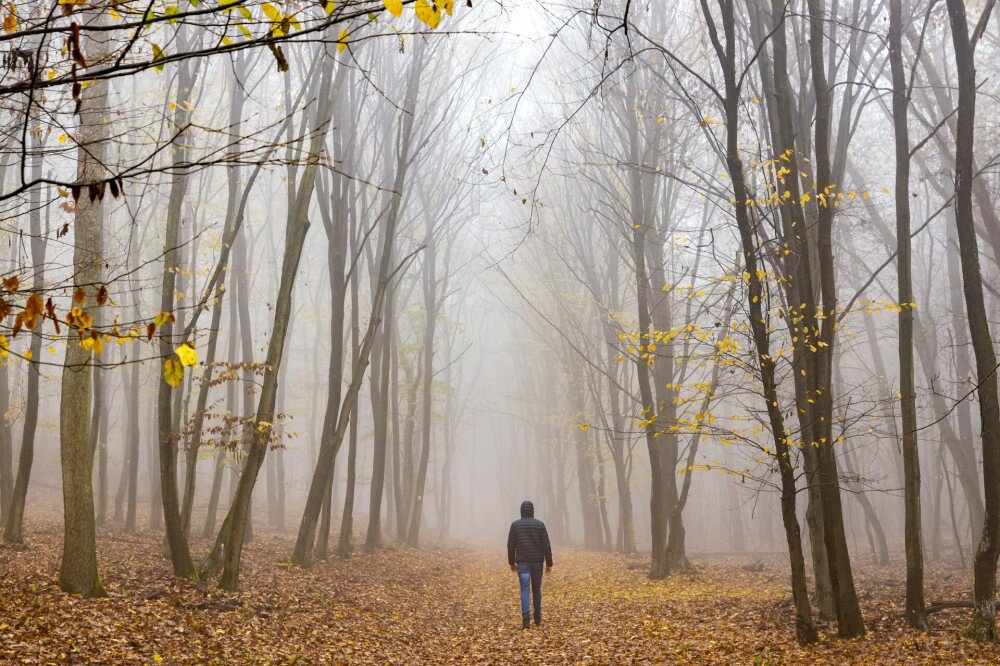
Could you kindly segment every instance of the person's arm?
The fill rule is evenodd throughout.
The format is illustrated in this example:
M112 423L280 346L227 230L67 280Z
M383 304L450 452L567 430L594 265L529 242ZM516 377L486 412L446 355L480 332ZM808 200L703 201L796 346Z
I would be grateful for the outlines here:
M509 532L507 544L507 553L508 563L512 570L516 569L515 558L515 546L514 525L512 524Z
M549 570L553 567L553 560L550 541L547 531L543 523L542 531L543 543L543 549L546 565Z

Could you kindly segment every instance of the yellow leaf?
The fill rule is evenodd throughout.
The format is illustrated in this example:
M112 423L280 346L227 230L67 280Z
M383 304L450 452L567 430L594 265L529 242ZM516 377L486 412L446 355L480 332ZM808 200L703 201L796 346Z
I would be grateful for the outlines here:
M55 356L57 353L57 349L53 346L51 345L47 347L50 354L50 355Z
M33 355L31 350L27 350L26 352L25 350L24 358L29 361L31 360Z
M63 133L61 133L58 137L57 139L58 143L64 143L66 142L68 138L67 134Z
M324 11L327 16L330 16L333 12L335 8L335 2L327 2L324 6ZM401 0L399 0L400 4L401 6Z
M184 369L180 362L174 359L167 359L164 364L163 371L164 379L168 385L174 388L179 387L183 379Z
M266 2L261 5L261 8L264 13L271 21L276 22L281 22L281 13L271 4Z
M163 326L167 321L173 320L173 315L169 312L160 312L156 317L154 321L155 325L159 327Z
M190 342L184 342L174 350L183 366L192 366L197 364L197 353L192 343Z
M395 17L399 17L402 13L403 7L402 0L383 0L384 5L387 11Z
M435 4L439 12L444 11L449 16L451 16L453 12L453 0L435 0Z
M432 29L436 28L440 21L440 13L436 6L432 6L427 0L416 0L414 6L416 17Z
M338 39L338 47L337 45L338 52L343 52L347 45L347 37L348 33L347 29L342 29L339 34Z
M151 43L151 48L153 57L151 61L155 63L164 60L164 55L162 51L158 45L154 43ZM153 65L153 69L158 72L163 71L164 66L162 63L154 66Z
M3 28L5 32L9 34L17 31L18 27L18 21L17 17L15 13L11 13L6 16L3 21Z

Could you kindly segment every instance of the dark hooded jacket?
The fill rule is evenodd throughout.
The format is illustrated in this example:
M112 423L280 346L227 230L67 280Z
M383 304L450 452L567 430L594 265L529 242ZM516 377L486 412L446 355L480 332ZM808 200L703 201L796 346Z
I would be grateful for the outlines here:
M544 522L534 518L534 508L531 501L523 501L520 508L521 518L513 522L510 528L507 545L508 563L513 566L518 563L540 563L544 561L550 568L553 564L550 542Z

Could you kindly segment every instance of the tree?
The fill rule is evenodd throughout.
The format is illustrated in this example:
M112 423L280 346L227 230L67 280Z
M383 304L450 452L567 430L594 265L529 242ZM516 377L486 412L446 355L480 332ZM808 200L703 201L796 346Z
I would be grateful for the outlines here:
M975 356L980 408L985 498L985 516L983 530L975 558L974 571L974 614L966 634L979 641L996 640L995 602L997 561L1000 554L1000 411L995 370L997 365L983 293L983 285L972 205L974 139L976 103L976 74L974 56L977 43L985 31L994 3L987 3L970 36L964 0L947 0L958 79L958 100L955 158L955 222L958 234L964 291L971 339Z

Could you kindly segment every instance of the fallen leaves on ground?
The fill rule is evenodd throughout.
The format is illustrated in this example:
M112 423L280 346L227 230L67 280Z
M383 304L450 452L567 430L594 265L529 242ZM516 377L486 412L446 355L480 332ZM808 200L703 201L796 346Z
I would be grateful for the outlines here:
M544 622L541 628L521 631L516 576L507 569L502 544L490 552L457 545L419 550L393 546L377 554L319 563L307 570L286 567L292 536L263 533L245 551L240 593L225 593L210 583L198 586L172 578L159 535L130 535L112 528L99 531L101 573L110 595L107 599L86 599L62 594L56 585L62 528L55 521L29 522L26 547L0 547L0 663L292 664L351 663L582 663L801 664L998 663L1000 652L995 646L980 646L959 636L969 611L946 611L933 616L934 631L923 636L906 630L902 622L902 562L883 569L859 565L858 586L870 631L864 639L840 641L832 624L821 623L822 643L804 649L794 644L786 565L778 558L756 567L744 567L751 557L694 558L697 572L661 581L648 580L643 560L557 549L556 569L543 581ZM969 588L967 573L931 565L928 577L928 599L964 597Z

